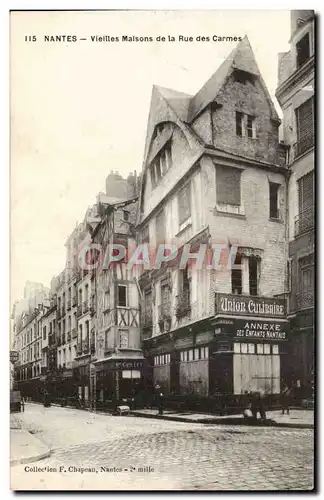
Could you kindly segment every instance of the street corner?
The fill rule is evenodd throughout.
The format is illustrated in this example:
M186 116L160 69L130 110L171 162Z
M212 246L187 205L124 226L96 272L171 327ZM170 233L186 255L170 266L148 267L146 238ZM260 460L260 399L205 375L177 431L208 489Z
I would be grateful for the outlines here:
M37 461L45 458L49 457L51 452L47 445L31 434L27 430L19 429L11 429L10 434L10 466L14 466L20 464L24 464Z

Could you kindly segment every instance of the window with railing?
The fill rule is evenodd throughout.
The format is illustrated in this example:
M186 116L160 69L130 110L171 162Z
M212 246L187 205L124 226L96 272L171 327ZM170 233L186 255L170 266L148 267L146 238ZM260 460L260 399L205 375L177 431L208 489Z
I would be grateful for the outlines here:
M297 60L297 69L304 65L308 60L310 57L310 35L311 34L307 33L297 42L296 46Z

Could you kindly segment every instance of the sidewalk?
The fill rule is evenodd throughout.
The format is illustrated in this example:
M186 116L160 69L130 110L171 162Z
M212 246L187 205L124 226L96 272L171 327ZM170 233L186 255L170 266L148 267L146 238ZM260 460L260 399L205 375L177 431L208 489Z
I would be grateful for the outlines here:
M12 466L36 461L47 457L50 455L50 451L48 447L24 428L23 423L18 414L10 414L10 465Z
M132 415L140 417L162 419L174 421L211 424L224 425L245 425L246 422L241 414L233 415L220 416L209 414L204 414L189 412L182 413L173 411L165 411L162 416L159 416L157 409L144 409L142 410L135 410L131 412ZM297 409L290 411L290 415L282 415L280 410L272 411L267 412L267 422L262 425L280 427L303 428L314 428L314 410L301 410Z

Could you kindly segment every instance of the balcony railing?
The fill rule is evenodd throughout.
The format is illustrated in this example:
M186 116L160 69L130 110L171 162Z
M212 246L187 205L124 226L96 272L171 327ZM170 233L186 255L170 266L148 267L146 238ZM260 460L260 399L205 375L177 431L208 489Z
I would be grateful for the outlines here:
M159 322L163 322L166 320L171 320L171 301L169 300L159 305L158 308L158 320Z
M90 349L89 346L89 339L85 339L87 340L82 341L82 350L84 354L88 353Z
M190 294L189 290L186 290L176 296L176 315L178 319L188 316L189 316L191 311Z
M306 152L314 146L314 135L313 131L306 135L293 145L294 153L294 158L296 158Z
M67 302L67 309L68 311L71 310L71 300L70 298Z
M78 305L77 309L76 316L79 317L82 315L82 305Z
M82 342L79 342L77 345L76 349L77 355L81 355L82 353Z
M313 229L314 227L314 208L313 206L299 213L295 218L295 237L305 233Z
M308 292L304 292L300 294L296 294L296 301L295 299L296 310L299 310L309 308L314 306L314 291L310 291Z
M89 303L87 300L83 302L83 314L87 313L89 310Z

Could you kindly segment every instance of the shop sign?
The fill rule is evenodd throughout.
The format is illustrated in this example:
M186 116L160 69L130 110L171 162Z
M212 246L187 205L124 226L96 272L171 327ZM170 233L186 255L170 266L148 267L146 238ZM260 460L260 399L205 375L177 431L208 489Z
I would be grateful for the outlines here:
M286 314L286 304L285 299L258 297L244 296L229 294L216 294L215 303L216 314L242 315L247 316L260 316L272 318L276 317L283 318Z
M235 325L235 336L237 337L254 339L277 340L287 340L287 331L288 325L287 323L271 322L265 322L252 320L250 321L237 321Z
M126 370L137 369L142 369L143 365L143 360L117 360L116 363L116 369Z
M19 360L19 352L17 351L10 351L10 362L14 364L15 363Z

